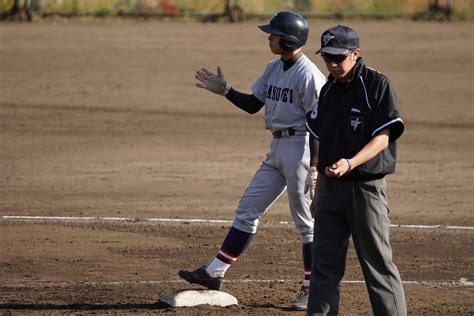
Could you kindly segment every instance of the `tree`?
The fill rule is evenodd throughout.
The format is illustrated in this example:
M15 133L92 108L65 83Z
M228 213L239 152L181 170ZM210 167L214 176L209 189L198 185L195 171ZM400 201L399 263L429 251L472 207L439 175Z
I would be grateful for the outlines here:
M453 14L453 0L446 0L443 5L440 0L428 0L427 10L416 15L414 17L415 20L438 20L451 21Z
M231 23L240 22L244 22L245 18L243 7L240 0L225 0L224 5L224 13L210 14L206 15L202 18L202 22L216 22L222 19L224 19Z
M31 3L30 0L14 0L14 3L12 7L9 12L6 13L6 20L21 21L26 21L31 22L32 20L32 16L30 12Z
M225 14L228 18L228 20L232 23L239 22L243 22L245 18L243 9L240 0L226 0L225 3Z

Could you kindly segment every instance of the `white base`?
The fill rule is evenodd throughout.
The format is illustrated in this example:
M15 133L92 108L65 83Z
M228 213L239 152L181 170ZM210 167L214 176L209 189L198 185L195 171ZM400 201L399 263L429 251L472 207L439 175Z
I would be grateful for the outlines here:
M205 304L216 306L221 306L238 305L237 299L233 296L225 292L212 290L185 290L168 294L161 299L161 301L173 307L188 307Z

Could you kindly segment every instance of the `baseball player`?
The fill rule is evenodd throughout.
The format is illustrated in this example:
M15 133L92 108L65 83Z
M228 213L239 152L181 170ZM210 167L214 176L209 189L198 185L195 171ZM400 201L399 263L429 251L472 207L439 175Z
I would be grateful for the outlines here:
M318 139L320 147L317 168L320 174L317 179L316 190L311 207L316 219L313 251L314 257L308 308L308 315L337 315L339 311L339 286L344 273L346 256L351 235L365 279L374 315L407 315L404 291L398 269L392 261L392 251L389 240L389 229L388 206L385 175L395 172L396 156L396 141L404 131L404 124L400 116L394 91L389 79L379 72L366 66L360 55L359 35L349 27L339 25L324 32L321 37L321 54L330 73L327 82L321 90L317 115L309 119L307 126L312 136Z
M192 271L186 270L179 271L179 276L191 283L196 283L215 290L220 288L226 271L248 247L256 231L260 218L283 193L286 189L288 193L290 211L302 244L304 275L303 284L294 304L295 309L306 310L312 257L313 221L309 209L311 201L307 189L315 183L309 168L310 159L309 144L309 136L305 127L307 119L318 104L315 95L325 83L325 77L319 70L302 52L302 47L306 42L308 35L308 23L300 14L284 11L274 15L269 24L258 26L262 31L269 34L268 38L271 51L281 57L270 62L261 76L252 86L252 94L247 94L234 90L225 78L219 66L216 74L204 68L196 73L197 87L205 89L225 97L239 108L251 114L257 113L265 105L265 128L271 131L272 140L267 157L260 167L243 195L237 208L233 224L216 256L206 265Z

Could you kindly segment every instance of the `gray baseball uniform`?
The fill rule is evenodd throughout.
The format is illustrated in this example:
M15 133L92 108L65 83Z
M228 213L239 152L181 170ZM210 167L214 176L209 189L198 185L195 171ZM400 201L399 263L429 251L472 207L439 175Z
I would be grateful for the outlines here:
M291 214L302 243L311 243L313 238L313 220L309 211L310 199L308 195L304 193L304 183L309 167L309 138L306 132L306 113L313 111L318 104L314 93L320 90L326 80L324 76L319 70L303 53L296 62L289 69L285 70L283 63L280 59L272 61L267 67L263 74L252 86L253 95L265 104L265 125L274 135L267 158L257 172L241 199L232 226L247 233L256 233L259 219L283 193L287 189Z
M291 213L302 244L304 279L293 305L296 310L306 310L307 304L312 261L313 220L309 211L310 196L306 193L311 173L309 173L310 149L316 149L318 143L311 141L305 128L307 118L318 110L316 96L325 82L325 77L317 68L302 52L300 48L306 44L309 28L307 21L299 14L287 11L281 11L274 15L269 23L258 27L267 34L270 50L281 58L270 62L261 76L252 86L252 95L234 90L226 80L219 66L216 74L204 68L197 71L195 78L199 81L196 86L223 96L239 108L250 114L255 114L265 106L265 127L272 132L273 138L267 157L255 175L240 201L234 219L233 224L216 256L207 264L194 270L181 270L177 273L188 282L202 285L210 289L218 290L222 285L226 271L243 254L250 244L257 230L259 219L287 188Z

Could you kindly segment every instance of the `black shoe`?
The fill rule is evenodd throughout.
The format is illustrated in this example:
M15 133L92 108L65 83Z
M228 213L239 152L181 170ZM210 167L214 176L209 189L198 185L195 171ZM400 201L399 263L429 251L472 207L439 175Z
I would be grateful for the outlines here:
M199 284L212 290L219 290L223 281L223 277L212 277L205 271L205 267L203 266L193 271L184 270L180 270L178 273L179 276L190 283L195 284Z

